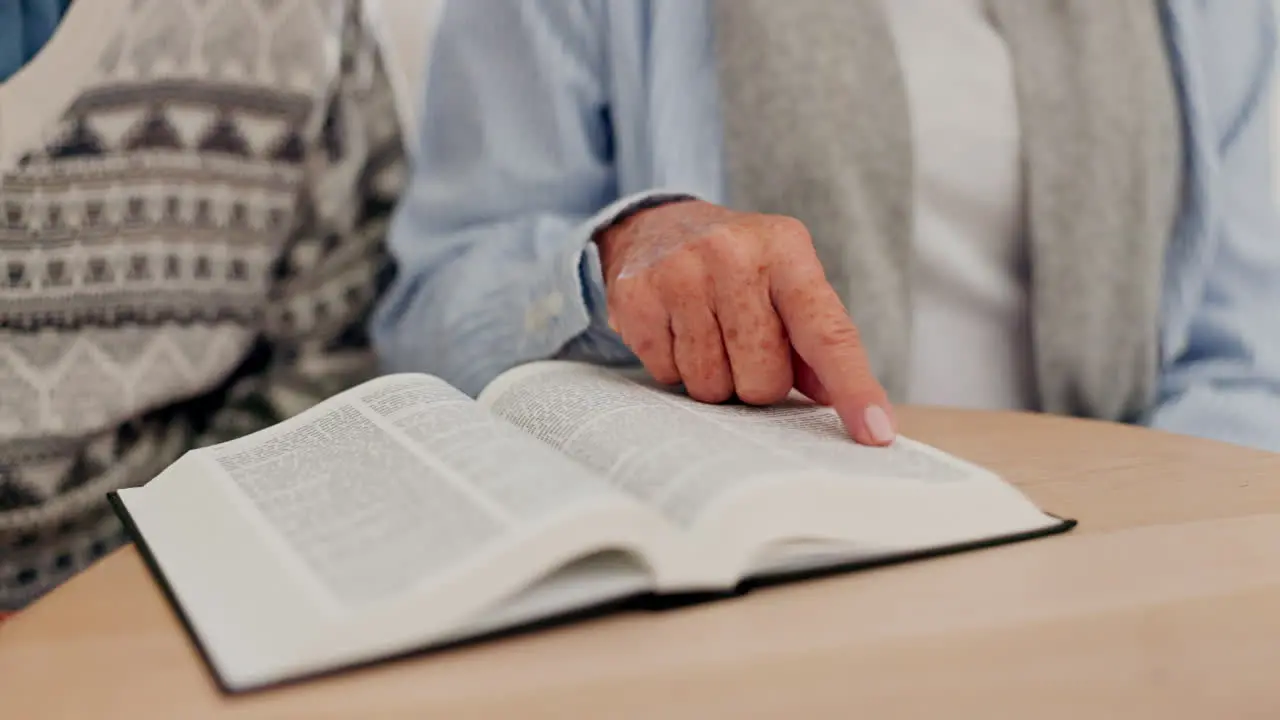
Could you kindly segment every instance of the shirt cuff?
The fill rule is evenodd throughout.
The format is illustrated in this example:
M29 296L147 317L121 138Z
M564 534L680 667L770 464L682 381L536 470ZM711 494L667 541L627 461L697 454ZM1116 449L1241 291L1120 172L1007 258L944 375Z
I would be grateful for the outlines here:
M700 200L696 195L664 189L655 189L635 194L619 199L599 212L587 223L586 244L581 249L578 274L581 285L581 296L591 321L591 330L611 332L608 328L607 307L602 269L598 248L594 241L600 234L642 211L677 202Z

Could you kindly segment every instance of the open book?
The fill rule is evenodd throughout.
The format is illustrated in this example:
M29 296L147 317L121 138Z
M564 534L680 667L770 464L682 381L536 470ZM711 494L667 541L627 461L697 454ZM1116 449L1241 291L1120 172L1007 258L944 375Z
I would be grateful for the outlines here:
M797 399L776 407L708 406L598 367L547 361L518 368L497 379L475 401L430 375L391 375L349 390L284 423L236 441L188 453L144 487L118 491L111 499L226 692L237 692L454 643L633 599L731 592L744 583L1029 538L1068 529L1073 523L1049 516L992 473L902 437L890 448L867 448L850 441L833 411Z

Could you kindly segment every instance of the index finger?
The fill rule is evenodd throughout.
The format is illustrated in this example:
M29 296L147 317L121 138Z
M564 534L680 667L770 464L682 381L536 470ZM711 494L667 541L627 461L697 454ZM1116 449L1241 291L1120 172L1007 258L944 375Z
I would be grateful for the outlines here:
M875 377L855 326L838 296L826 280L817 256L811 250L807 252L790 252L786 261L775 266L771 275L771 293L774 305L796 352L811 368L830 395L831 402L852 437L860 443L868 445L886 445L892 442L896 433L886 392Z

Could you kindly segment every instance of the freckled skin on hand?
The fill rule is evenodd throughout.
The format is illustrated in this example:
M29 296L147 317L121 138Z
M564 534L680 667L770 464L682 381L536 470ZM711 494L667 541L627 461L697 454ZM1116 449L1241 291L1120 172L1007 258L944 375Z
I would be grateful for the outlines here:
M643 210L598 236L611 325L659 383L683 384L691 397L711 404L737 398L749 404L765 405L782 401L793 387L818 402L833 405L856 441L879 446L892 442L892 427L866 422L875 410L889 412L888 398L870 368L856 329L834 290L828 284L806 229L799 221L788 217L739 212L700 201L685 201Z

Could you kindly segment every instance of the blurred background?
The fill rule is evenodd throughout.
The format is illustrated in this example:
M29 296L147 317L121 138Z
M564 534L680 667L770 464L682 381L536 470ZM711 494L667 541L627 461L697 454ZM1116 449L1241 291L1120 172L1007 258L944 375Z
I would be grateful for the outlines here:
M417 104L421 102L420 91L430 45L443 0L374 0L389 52L394 61L403 93L402 119L412 121ZM1277 204L1280 205L1280 156L1280 91L1277 95L1277 110L1273 117L1273 171L1277 178L1274 192ZM1277 76L1277 88L1280 89L1280 67ZM1280 0L1276 0L1275 5L1280 9Z

